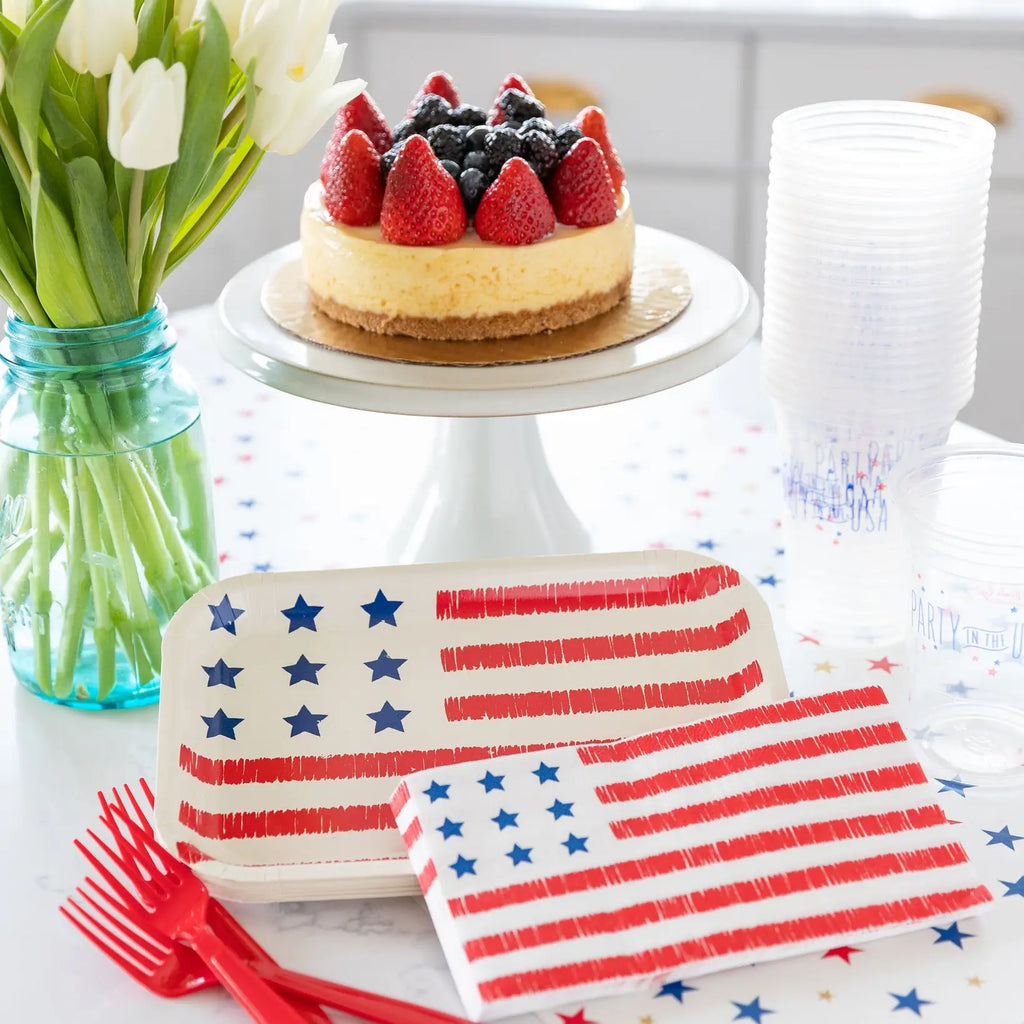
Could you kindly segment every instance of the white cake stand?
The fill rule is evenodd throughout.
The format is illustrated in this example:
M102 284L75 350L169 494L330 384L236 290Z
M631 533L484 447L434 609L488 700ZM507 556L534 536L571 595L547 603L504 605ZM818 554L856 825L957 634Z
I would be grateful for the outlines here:
M430 465L390 543L389 554L396 563L585 552L591 550L589 536L564 499L548 467L535 416L539 414L598 406L640 397L690 381L734 358L755 334L761 313L755 293L734 266L722 257L688 240L643 227L637 231L657 233L659 244L670 246L690 275L694 299L681 317L652 335L602 351L544 363L481 367L442 366L400 363L353 355L311 344L281 329L261 308L263 282L300 254L298 243L270 253L238 273L225 287L219 302L222 353L228 361L264 384L310 399L361 410L442 418Z

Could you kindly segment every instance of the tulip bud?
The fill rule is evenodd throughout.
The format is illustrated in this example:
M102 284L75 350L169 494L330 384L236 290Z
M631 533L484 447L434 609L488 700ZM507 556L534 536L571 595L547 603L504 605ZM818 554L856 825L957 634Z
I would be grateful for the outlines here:
M280 0L246 0L239 23L239 36L233 48L233 56L240 67L246 68L251 60L255 60L255 84L261 88L271 87L286 75L296 81L303 81L311 74L321 59L333 16L340 0L292 0L291 4ZM213 0L219 7L223 0Z
M24 27L28 17L28 8L30 0L2 0L0 7L4 16L20 28Z
M134 55L138 44L138 29L135 19L134 0L73 0L57 39L57 49L63 59L77 72L91 74L96 77L103 77L111 73L119 56L129 59Z
M140 170L151 170L174 163L178 158L185 108L187 76L185 66L180 62L167 69L157 57L146 60L134 72L124 56L119 55L110 80L109 98L108 146L112 155L125 167Z

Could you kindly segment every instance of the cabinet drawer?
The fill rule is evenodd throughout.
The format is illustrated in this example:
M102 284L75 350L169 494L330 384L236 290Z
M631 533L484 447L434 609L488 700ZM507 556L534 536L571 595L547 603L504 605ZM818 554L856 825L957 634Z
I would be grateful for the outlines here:
M1024 49L975 46L947 47L868 43L777 42L766 42L759 48L754 126L754 160L763 167L768 165L772 119L785 110L805 104L836 99L916 99L928 93L967 93L994 102L1005 111L1007 121L998 127L994 177L1024 177Z
M713 181L680 177L649 172L642 172L629 175L628 183L637 223L662 229L691 239L710 248L731 260L735 258L736 218L736 189L730 180Z
M629 171L631 163L654 167L718 167L735 165L738 155L741 65L741 43L728 40L671 40L627 35L596 36L420 29L412 31L371 24L363 32L360 44L360 72L369 82L369 90L392 123L403 115L410 99L429 72L443 68L453 76L465 100L488 108L503 77L512 70L530 80L555 80L579 85L592 94L608 114L612 138Z

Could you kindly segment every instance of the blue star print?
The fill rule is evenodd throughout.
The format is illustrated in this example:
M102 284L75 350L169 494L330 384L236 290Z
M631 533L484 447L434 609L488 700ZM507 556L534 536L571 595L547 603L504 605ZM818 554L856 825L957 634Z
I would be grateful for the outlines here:
M480 784L484 786L484 791L489 792L493 790L503 790L503 775L499 776L487 771L482 779L477 780Z
M946 690L948 693L962 697L966 697L975 688L967 686L963 681L958 681L957 683L947 685Z
M747 1019L755 1022L755 1024L760 1024L764 1015L775 1013L776 1011L769 1009L760 1006L759 997L756 997L752 1002L745 1004L739 1002L731 1001L738 1011L737 1015L733 1019L734 1021L738 1020Z
M399 669L407 659L390 657L383 649L377 659L363 663L372 670L372 682L384 677L393 678L400 681Z
M271 568L271 563L255 563L253 567L255 572L269 572Z
M432 804L437 800L442 799L449 799L448 792L451 784L441 784L436 781L432 781L429 787L422 792L429 797Z
M1024 840L1024 836L1020 836L1010 833L1008 827L1006 826L997 831L983 830L990 838L986 845L1003 845L1012 850L1015 850L1014 842Z
M959 778L949 779L936 778L935 780L941 784L941 788L937 791L941 793L949 791L954 792L964 798L966 788L976 788L971 784L962 782Z
M247 531L239 531L239 538L250 540L254 539L257 534L257 532L253 530Z
M710 552L714 550L717 545L713 540L705 540L697 542L696 548L706 550Z
M961 932L957 922L953 922L949 927L943 928L932 926L932 930L936 932L938 936L934 941L934 944L938 944L948 942L953 944L962 949L963 947L962 940L966 938L974 937L973 933Z
M519 813L510 813L503 810L498 811L498 815L490 820L498 824L499 830L503 830L507 827L518 827L517 818Z
M388 600L382 590L378 589L376 596L372 602L360 606L369 614L369 627L371 628L382 622L392 626L396 626L395 612L404 602L397 600Z
M542 761L537 769L531 773L536 775L540 783L542 784L548 781L558 781L557 774L560 768L548 766Z
M695 987L689 986L681 981L673 981L663 985L655 997L670 996L680 1003L683 1003L684 994L689 991L697 991Z
M309 605L300 593L293 607L282 610L282 614L289 620L289 634L301 628L305 628L315 632L317 629L315 621L316 616L323 610L323 606Z
M589 837L580 837L576 836L570 832L566 841L564 841L560 844L567 847L568 853L571 855L577 852L589 852L586 845Z
M908 1009L918 1016L921 1016L920 1008L925 1005L931 1005L932 1001L920 998L917 994L916 987L910 990L906 995L900 995L890 992L889 995L897 1001L896 1005L891 1008L893 1012L903 1009Z
M235 677L244 669L240 667L230 667L220 658L214 666L202 666L208 677L208 687L223 685L235 689Z
M476 874L475 869L475 859L469 859L459 855L454 863L449 866L455 871L457 879L466 874Z
M759 585L770 586L774 588L781 581L777 580L775 576L772 574L767 576L759 577L758 580Z
M462 837L462 827L465 822L453 822L446 816L444 822L437 829L442 835L445 840L455 836Z
M523 862L532 863L531 856L532 848L521 848L515 843L512 850L504 854L511 859L514 866Z
M560 802L556 797L552 806L546 809L548 812L552 813L555 821L564 816L574 816L572 810L573 803Z
M1000 880L1001 884L1007 887L1007 891L1003 895L1004 897L1015 896L1013 895L1024 897L1024 874L1015 882L1009 882L1004 880Z
M245 719L228 717L223 710L219 709L212 717L201 716L207 727L207 738L222 736L232 740L236 739L234 729Z
M324 714L313 714L304 704L294 716L286 716L282 719L291 726L290 736L294 737L303 733L309 733L320 737L319 723L328 716Z
M244 613L244 609L232 607L229 599L226 594L217 605L207 605L213 617L211 631L222 628L231 634L236 636L236 620Z
M375 724L374 734L390 729L404 732L403 719L409 714L411 710L397 710L386 700L379 712L367 713L366 717L371 718Z
M289 685L294 685L301 682L310 682L318 686L318 671L325 667L325 663L314 663L309 661L305 655L300 655L296 663L281 668L290 674Z

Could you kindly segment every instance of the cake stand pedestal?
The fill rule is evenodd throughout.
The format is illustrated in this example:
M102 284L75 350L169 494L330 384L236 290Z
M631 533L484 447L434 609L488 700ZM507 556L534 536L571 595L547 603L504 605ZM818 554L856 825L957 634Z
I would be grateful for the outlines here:
M218 342L227 361L261 382L299 396L360 410L442 418L430 465L389 544L391 560L404 563L587 552L591 549L589 536L560 491L549 468L538 429L536 415L608 404L646 395L693 380L735 357L755 334L761 315L756 295L738 271L722 257L690 241L642 227L637 232L655 232L687 269L693 290L692 303L679 318L653 334L602 351L549 362L492 366L445 366L399 363L354 355L311 344L281 329L262 309L262 285L285 264L300 258L297 244L272 252L241 271L226 286L217 305L223 328Z

